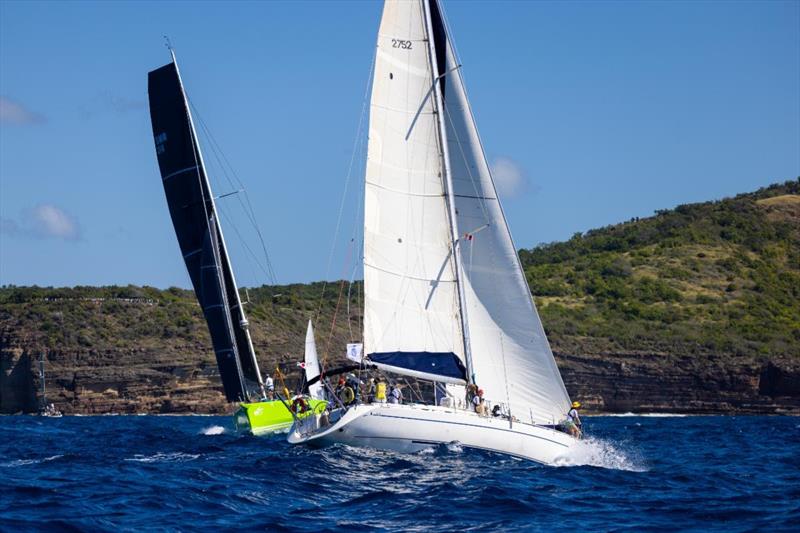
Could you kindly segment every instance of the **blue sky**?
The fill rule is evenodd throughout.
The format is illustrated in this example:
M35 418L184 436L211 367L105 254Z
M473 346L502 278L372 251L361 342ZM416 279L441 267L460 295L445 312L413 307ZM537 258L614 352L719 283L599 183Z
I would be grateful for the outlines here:
M355 165L334 259L327 268L341 199L359 123L381 7L374 2L105 2L3 2L0 9L0 285L139 284L189 287L165 204L150 130L145 74L169 60L161 35L171 36L190 98L249 192L280 283L301 282L350 275L343 251L357 218L354 212L362 176ZM720 198L800 176L800 2L450 2L444 4L462 59L467 86L488 157L494 165L514 239L519 247L568 238L574 233L689 202ZM266 281L228 226L235 225L253 249L259 245L237 209L236 196L221 200L229 214L227 234L240 284L257 285ZM212 183L218 195L233 190L212 164Z

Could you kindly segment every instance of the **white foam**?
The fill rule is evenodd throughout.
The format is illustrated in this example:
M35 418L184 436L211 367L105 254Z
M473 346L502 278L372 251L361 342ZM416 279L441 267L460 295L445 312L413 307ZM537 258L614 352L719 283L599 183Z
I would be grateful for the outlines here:
M172 453L159 453L149 456L145 456L137 454L132 458L125 458L124 461L129 461L149 463L156 462L181 462L193 460L199 458L200 454L188 454L180 452L174 452Z
M37 464L50 461L63 457L63 455L55 455L40 459L21 459L12 461L5 463L0 463L0 467L13 467L24 466L28 465Z
M462 453L463 451L463 447L456 441L455 441L448 443L446 446L447 450L452 453Z
M614 417L645 417L664 418L679 417L698 416L702 415L691 415L679 413L639 413L627 412L625 413L612 413L597 415L593 415L591 416Z
M617 448L612 442L590 437L574 443L564 455L556 459L555 466L591 466L609 469L637 472L644 472L649 471L643 460L634 453Z
M220 435L226 433L226 428L222 426L217 425L213 425L205 428L200 431L200 434L205 435Z

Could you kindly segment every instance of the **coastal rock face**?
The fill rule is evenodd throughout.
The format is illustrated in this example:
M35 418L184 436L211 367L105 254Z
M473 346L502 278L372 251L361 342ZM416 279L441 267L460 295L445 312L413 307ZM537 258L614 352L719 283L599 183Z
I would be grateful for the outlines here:
M206 324L192 292L180 289L161 290L135 287L48 289L34 288L0 288L0 414L33 413L39 409L41 384L38 363L44 354L47 399L65 414L228 413L235 408L225 400ZM314 299L316 305L309 305L294 292L308 290L308 286L290 286L275 290L275 296L260 289L251 290L253 304L248 308L253 339L263 373L273 375L278 365L294 370L301 359L308 316L316 315L321 323L336 324L333 310L339 302L339 287L332 283L325 300ZM339 313L337 326L317 335L322 355L349 342L350 323Z
M749 359L738 360L710 358L698 361L695 357L668 357L643 354L609 354L591 357L557 354L557 358L567 388L573 398L581 401L589 412L622 413L654 413L661 412L695 414L800 414L800 369L789 358L755 362Z
M661 412L694 414L715 413L764 414L800 414L800 368L789 360L769 360L764 362L707 360L701 362L689 357L664 358L645 354L607 354L600 356L555 355L570 395L584 404L587 412L616 413L646 413ZM215 414L232 412L233 408L224 398L213 357L208 348L201 345L187 345L171 350L46 351L45 355L47 398L66 414L202 413ZM39 351L15 343L6 336L0 349L0 414L37 412L40 385L38 370Z
M46 385L47 401L53 403L66 414L200 413L207 414L230 412L222 391L213 358L208 356L196 358L191 357L196 353L194 347L186 347L186 352L177 357L173 354L147 350L133 351L125 350L94 352L45 351ZM39 373L40 351L4 345L0 349L0 413L5 414L37 412L41 397L41 383Z
M34 412L37 408L37 391L33 373L31 369L31 360L28 354L19 349L0 349L0 413L4 414L18 412ZM3 346L7 340L3 338Z

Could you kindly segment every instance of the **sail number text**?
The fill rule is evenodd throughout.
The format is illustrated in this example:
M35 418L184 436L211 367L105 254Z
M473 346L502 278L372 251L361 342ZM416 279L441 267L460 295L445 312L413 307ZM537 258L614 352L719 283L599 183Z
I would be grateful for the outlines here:
M392 47L394 48L398 48L407 50L411 50L412 48L412 41L406 40L392 39Z

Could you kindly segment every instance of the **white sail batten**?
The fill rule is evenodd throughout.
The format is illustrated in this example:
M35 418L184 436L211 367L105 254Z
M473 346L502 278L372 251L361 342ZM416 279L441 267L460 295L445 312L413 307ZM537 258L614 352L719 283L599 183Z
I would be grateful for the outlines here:
M429 58L423 1L415 0L387 0L379 30L370 107L370 122L365 192L364 262L365 301L364 338L367 357L375 363L390 366L400 373L440 375L463 381L464 353L452 243L443 183L443 163L432 89L434 81Z
M559 422L569 408L569 398L538 315L503 213L470 108L454 49L447 40L447 70L445 107L451 171L460 237L461 270L472 359L472 369L475 381L492 403L510 403L511 413L519 419L545 423Z
M313 328L311 320L309 320L307 329L305 345L304 360L304 365L305 379L307 383L320 376L320 369ZM324 399L322 384L318 380L309 387L309 394L312 398L319 399Z

